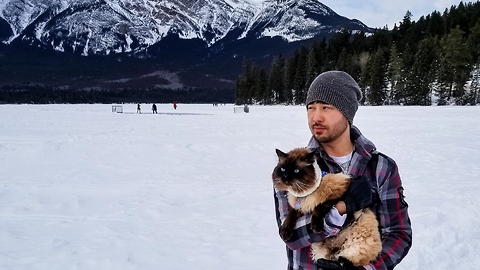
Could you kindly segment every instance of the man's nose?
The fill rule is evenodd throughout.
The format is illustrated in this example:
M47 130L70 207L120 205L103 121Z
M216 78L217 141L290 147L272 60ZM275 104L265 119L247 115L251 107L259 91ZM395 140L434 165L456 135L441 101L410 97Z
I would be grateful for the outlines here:
M324 120L324 116L322 112L318 110L313 113L312 120L315 122L323 122Z

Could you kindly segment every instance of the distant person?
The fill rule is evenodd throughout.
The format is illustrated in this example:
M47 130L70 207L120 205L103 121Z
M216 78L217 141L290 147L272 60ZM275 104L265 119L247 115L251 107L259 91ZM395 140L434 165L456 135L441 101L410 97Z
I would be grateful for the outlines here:
M310 227L311 214L300 217L291 238L285 241L287 254L288 270L320 270L331 269L342 270L351 269L337 262L323 259L312 261L310 248L312 242L319 242L328 237L336 234L353 222L352 213L367 207L374 211L378 217L380 233L383 241L381 253L372 263L354 269L383 270L392 269L401 262L408 252L412 244L412 229L408 211L408 205L404 197L402 183L396 162L384 154L378 151L374 144L363 135L357 127L352 124L358 108L358 103L362 97L362 93L356 81L348 74L342 71L328 71L321 74L310 84L305 101L308 123L312 136L306 148L318 154L317 162L323 171L333 173L341 172L351 175L352 182L343 199L333 206L324 220L324 232L314 233ZM278 226L281 226L291 208L288 202L286 192L275 189L275 209Z
M173 103L173 107L176 111L177 106L176 102Z
M249 108L247 104L245 104L243 109L245 113L249 113Z
M153 104L152 107L152 112L153 114L157 114L157 108L156 104Z
M137 113L141 114L141 105L139 104L137 104Z

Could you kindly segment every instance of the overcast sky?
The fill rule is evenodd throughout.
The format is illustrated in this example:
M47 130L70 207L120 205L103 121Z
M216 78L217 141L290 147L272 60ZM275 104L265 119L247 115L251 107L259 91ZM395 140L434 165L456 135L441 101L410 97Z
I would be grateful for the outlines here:
M461 0L405 0L401 1L397 0L365 0L361 1L355 0L346 0L342 1L336 0L319 0L340 15L352 19L358 19L370 27L381 28L387 25L389 29L392 29L395 23L401 22L408 9L412 14L412 20L417 21L422 15L425 16L431 13L435 10L442 12L446 9L444 8L449 8L453 5L458 6ZM260 3L264 0L247 0L253 3ZM475 2L477 1L463 1L464 3Z

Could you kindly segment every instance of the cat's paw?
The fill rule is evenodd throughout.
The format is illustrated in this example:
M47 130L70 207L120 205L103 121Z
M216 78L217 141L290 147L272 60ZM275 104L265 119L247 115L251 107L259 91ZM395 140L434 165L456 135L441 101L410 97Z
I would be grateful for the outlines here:
M357 269L350 260L349 260L342 256L341 255L338 259L338 261L342 266L343 268L348 270L353 269L351 270Z
M311 227L313 231L318 233L319 232L323 231L324 227L324 219L331 208L331 204L329 203L326 203L316 206L312 214L311 219Z
M324 221L323 217L316 215L312 215L311 219L311 223L310 225L312 230L317 233L322 232L324 228Z
M293 229L289 228L285 226L282 226L280 229L280 234L281 238L285 241L289 240L293 234Z

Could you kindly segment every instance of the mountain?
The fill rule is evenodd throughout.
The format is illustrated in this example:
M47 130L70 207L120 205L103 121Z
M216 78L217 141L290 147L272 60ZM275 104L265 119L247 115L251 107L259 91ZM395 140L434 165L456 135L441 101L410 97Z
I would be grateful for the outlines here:
M280 53L287 56L300 46L316 39L330 36L344 27L357 31L371 32L373 30L357 20L352 20L339 15L317 0L268 0L260 7L242 0L41 0L5 0L0 3L0 69L2 83L20 83L19 79L33 83L50 84L55 86L86 87L126 87L125 81L137 86L139 81L149 81L141 85L162 85L168 87L188 86L231 87L236 77L241 71L243 58L265 65L270 64L274 56ZM69 83L67 69L70 76L91 78L90 82L81 84ZM55 79L37 74L43 63ZM152 78L162 79L151 83ZM116 70L116 75L111 73L112 69ZM92 70L83 70L81 66ZM97 64L104 61L104 65Z

